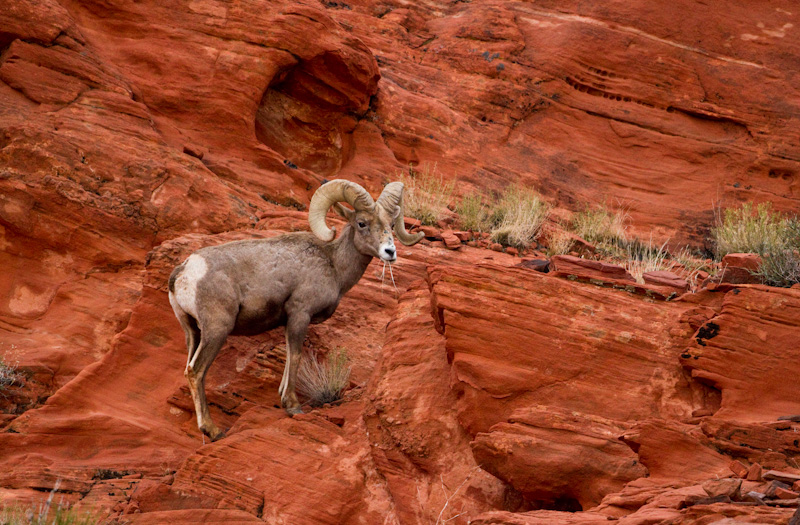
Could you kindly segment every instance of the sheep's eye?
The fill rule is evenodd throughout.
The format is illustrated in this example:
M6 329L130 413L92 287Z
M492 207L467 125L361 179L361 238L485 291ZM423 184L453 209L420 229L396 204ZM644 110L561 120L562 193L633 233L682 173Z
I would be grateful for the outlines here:
M366 227L366 223L362 221L358 221L358 227L363 229L364 228Z

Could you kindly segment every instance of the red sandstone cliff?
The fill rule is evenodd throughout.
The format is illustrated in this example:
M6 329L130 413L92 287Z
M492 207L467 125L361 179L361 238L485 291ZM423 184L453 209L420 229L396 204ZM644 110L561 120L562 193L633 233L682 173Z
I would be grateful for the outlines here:
M794 510L709 500L708 481L734 476L731 461L798 474L798 423L777 418L799 414L800 291L746 285L722 287L666 302L576 279L518 268L512 256L467 248L452 253L432 245L403 249L394 272L399 293L371 267L331 320L312 329L307 345L315 350L346 346L354 360L353 386L344 404L291 419L275 406L283 358L281 333L231 339L211 371L208 388L215 419L231 429L226 440L203 445L183 377L183 336L166 300L166 279L172 267L199 246L305 228L303 208L323 177L347 177L375 191L410 163L430 162L463 185L496 190L515 180L534 186L565 211L601 200L626 207L635 228L702 246L716 206L768 199L780 210L798 209L800 17L793 2L734 3L568 2L242 2L98 2L7 0L0 11L0 333L0 356L19 364L27 379L0 401L0 503L37 501L59 481L65 501L129 523L431 523L463 514L450 523L710 523L721 518L754 523L787 523ZM756 480L743 482L739 494L766 488Z

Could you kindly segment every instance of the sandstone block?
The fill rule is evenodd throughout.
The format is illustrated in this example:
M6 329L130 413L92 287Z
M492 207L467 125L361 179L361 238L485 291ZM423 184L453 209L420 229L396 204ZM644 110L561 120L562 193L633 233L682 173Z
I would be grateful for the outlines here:
M753 272L757 271L761 263L761 258L755 254L735 254L729 254L723 257L721 264L723 271L719 282L735 284L757 284L761 281Z
M722 267L734 267L746 269L753 271L757 271L761 264L761 258L759 255L751 253L731 253L724 256L721 262Z
M438 228L431 226L421 226L420 229L425 235L425 237L429 239L440 240L442 239L440 230Z
M748 468L739 461L734 460L730 463L729 468L737 477L742 478L747 478Z
M734 500L738 499L740 496L740 491L742 484L742 479L725 478L723 479L715 479L704 482L702 486L709 497L726 496Z
M754 463L749 467L746 478L749 481L762 481L762 467L758 463Z
M784 487L778 487L775 491L775 496L779 499L794 499L800 497L800 492L795 491L783 488Z
M555 271L557 271L574 274L585 275L602 279L615 279L624 281L635 282L635 279L622 266L589 259L585 259L569 255L556 255L551 260L551 265Z
M763 474L763 479L769 481L774 480L784 482L782 483L792 484L800 480L800 475L788 472L773 470L769 470Z
M688 282L674 273L669 271L654 271L652 272L644 272L643 277L646 284L652 284L662 286L668 286L674 288L679 293L685 293L689 288Z
M421 227L421 221L418 219L411 217L404 217L404 223L407 230L417 229Z
M457 249L461 247L461 241L458 236L455 235L453 231L449 230L441 232L441 237L445 244L448 249Z
M550 261L546 259L523 259L520 263L515 266L525 268L532 269L539 272L546 273L549 271Z

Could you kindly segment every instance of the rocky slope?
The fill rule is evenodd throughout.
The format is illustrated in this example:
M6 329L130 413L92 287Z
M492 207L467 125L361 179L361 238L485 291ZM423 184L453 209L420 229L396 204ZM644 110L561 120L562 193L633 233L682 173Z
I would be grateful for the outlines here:
M410 164L432 164L466 189L496 190L516 181L537 187L564 214L596 201L626 208L635 229L702 246L716 206L770 200L779 211L798 209L798 15L792 2L772 0L755 5L685 1L659 6L646 2L431 2L415 5L392 1L308 2L89 2L9 0L0 11L0 287L0 355L25 374L0 400L0 503L37 502L58 483L64 501L123 522L414 523L526 523L787 523L793 514L791 484L766 471L800 474L797 421L778 418L800 414L795 382L800 334L800 291L727 284L669 301L663 286L622 286L617 277L591 274L565 264L549 275L518 267L519 257L466 247L451 252L436 242L401 250L393 287L375 263L329 321L311 329L308 351L348 348L355 368L346 402L290 420L276 405L283 356L281 332L231 339L212 369L207 386L215 419L231 430L224 441L202 443L185 383L183 336L166 299L166 279L173 266L199 246L305 228L305 205L323 177L347 177L375 191Z

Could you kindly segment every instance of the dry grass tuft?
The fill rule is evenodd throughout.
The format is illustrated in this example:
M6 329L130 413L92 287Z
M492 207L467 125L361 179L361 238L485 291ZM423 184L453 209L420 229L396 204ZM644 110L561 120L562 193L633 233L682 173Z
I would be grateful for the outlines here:
M458 223L461 228L477 232L486 232L490 231L492 226L491 217L485 196L479 193L473 193L463 196L456 207L456 212L458 216Z
M761 265L755 274L759 277L762 283L772 286L785 287L790 287L796 284L800 283L800 253L795 249L786 249L763 255Z
M6 390L19 381L19 373L15 364L8 363L0 356L0 395L3 395Z
M316 354L309 356L303 360L298 373L298 383L297 388L300 393L309 399L308 403L313 407L317 407L340 400L349 384L351 369L350 361L344 348L338 348L328 353L328 354L322 363Z
M498 243L519 248L526 248L534 242L535 238L548 216L550 207L535 191L519 186L508 187L500 198L494 210L492 221L495 225L491 232L492 239Z
M584 210L575 214L572 223L573 230L578 236L591 243L602 253L624 257L627 244L627 228L626 224L628 217L626 213L620 210L612 213L604 205L599 205L593 208L588 207Z
M567 254L573 246L573 238L569 232L562 230L551 230L548 235L548 242L547 253L549 256L562 255Z
M715 246L715 252L718 259L729 253L755 253L761 255L775 253L789 248L793 229L792 222L778 213L772 212L770 203L763 203L754 208L752 203L745 203L739 208L728 208L718 215L716 227L712 229L712 235Z
M404 200L405 213L409 216L419 219L423 225L435 225L450 214L448 207L451 200L455 186L455 181L445 181L443 177L437 173L436 165L424 165L420 172L409 166L408 173L399 175L405 187Z
M759 277L762 283L774 286L788 287L800 282L800 256L797 252L800 248L800 219L796 217L787 217L771 210L771 203L763 203L753 208L752 203L745 203L739 208L730 208L719 214L716 227L712 231L717 259L729 253L756 253L762 257L762 265L756 273Z
M705 272L710 275L714 275L718 271L716 267L708 265L705 258L697 256L691 252L688 246L672 254L672 260L680 265L682 269L677 271L678 275L687 281L692 291L696 290L700 284L700 276L701 272Z
M637 239L626 244L626 250L627 256L623 265L639 284L644 284L643 274L647 272L669 270L672 266L672 262L668 260L668 253L666 249L666 242L660 246L654 245L652 238L645 244Z

